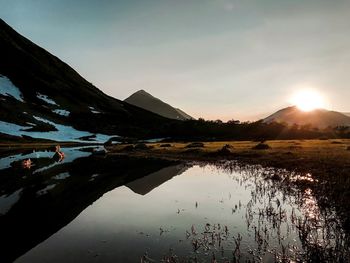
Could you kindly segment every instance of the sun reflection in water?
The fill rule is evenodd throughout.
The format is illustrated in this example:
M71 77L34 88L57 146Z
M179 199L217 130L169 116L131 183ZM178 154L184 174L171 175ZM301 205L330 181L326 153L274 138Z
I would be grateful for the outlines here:
M312 189L308 188L304 191L304 202L302 208L303 211L305 215L308 220L315 220L315 221L319 220L320 215L320 211L316 200L314 196L313 195Z

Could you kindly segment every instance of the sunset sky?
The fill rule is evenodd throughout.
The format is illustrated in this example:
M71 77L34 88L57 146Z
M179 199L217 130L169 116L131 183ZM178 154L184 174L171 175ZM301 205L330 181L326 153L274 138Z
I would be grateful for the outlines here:
M350 1L300 0L196 0L142 0L136 1L48 0L0 0L0 17L17 31L69 64L84 77L106 93L119 99L124 99L140 88L196 117L227 120L231 119L252 120L264 116L290 104L292 95L299 90L308 89L317 90L324 98L328 109L350 112L349 100L350 96Z

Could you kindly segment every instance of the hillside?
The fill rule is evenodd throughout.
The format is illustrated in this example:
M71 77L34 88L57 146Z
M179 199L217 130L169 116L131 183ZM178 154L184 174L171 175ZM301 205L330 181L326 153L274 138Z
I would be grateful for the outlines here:
M124 101L131 104L146 110L150 111L159 115L170 119L183 120L193 119L193 118L181 110L177 108L175 108L159 99L155 97L143 90L139 90L130 96L126 99Z
M61 60L16 32L2 20L0 20L0 135L12 140L20 137L77 141L83 137L87 140L99 140L97 133L108 135L135 136L158 136L157 130L153 127L159 127L170 121L162 117L111 97L105 94L78 74L75 70ZM109 137L100 135L100 139L104 140Z
M350 126L350 117L343 114L339 112L322 109L317 109L307 112L302 111L295 106L286 108L282 109L262 120L264 121L262 122L269 123L273 122L286 123L290 125L296 124L299 125L311 125L312 127L321 128L341 126Z

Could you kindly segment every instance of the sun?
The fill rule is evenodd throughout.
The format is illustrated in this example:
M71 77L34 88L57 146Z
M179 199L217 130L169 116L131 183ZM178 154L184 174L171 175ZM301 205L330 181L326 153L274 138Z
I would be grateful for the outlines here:
M295 105L301 110L307 112L307 111L311 111L315 109L324 108L325 106L325 101L323 97L318 91L309 89L305 89L297 92L292 96L291 102Z

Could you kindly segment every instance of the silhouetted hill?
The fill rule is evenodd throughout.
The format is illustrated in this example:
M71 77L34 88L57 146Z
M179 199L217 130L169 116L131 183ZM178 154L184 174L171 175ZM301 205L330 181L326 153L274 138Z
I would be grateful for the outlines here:
M145 195L147 194L167 181L178 175L182 174L184 172L189 168L186 164L177 164L175 165L166 167L161 169L146 176L142 177L139 178L125 185L134 192L141 195Z
M101 133L113 135L140 136L157 136L156 127L161 127L161 125L169 122L169 120L152 113L106 95L92 84L87 81L68 65L56 57L19 34L0 19L0 133L17 136L22 135L33 137L43 135L37 132L60 132L65 129L65 136L72 133L72 136L93 137L95 133ZM85 132L77 132L76 130Z
M126 99L124 101L131 104L152 112L167 118L181 120L193 119L193 118L181 110L173 107L170 105L166 103L155 97L143 90L139 90Z
M288 107L278 111L264 119L263 118L263 122L268 123L274 122L285 123L291 125L295 124L300 125L310 125L313 127L321 128L341 126L350 126L350 117L343 114L339 112L322 109L317 109L307 112L302 111L295 106L291 106L293 107Z

